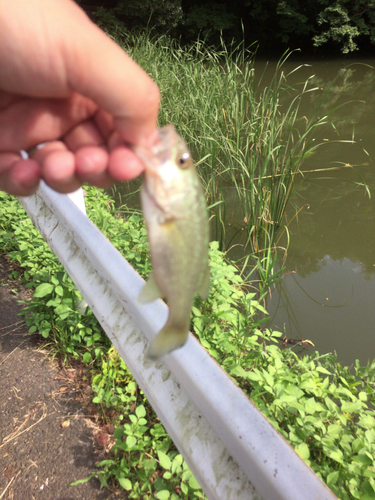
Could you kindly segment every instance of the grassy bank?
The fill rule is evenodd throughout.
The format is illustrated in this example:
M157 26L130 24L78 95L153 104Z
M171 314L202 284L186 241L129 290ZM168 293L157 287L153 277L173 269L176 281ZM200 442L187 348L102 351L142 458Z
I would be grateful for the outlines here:
M353 374L337 362L334 354L304 356L300 358L291 350L283 350L279 344L280 333L260 329L256 313L261 307L246 287L235 266L226 260L217 243L212 243L210 253L212 284L209 300L203 304L197 299L192 316L193 331L207 350L233 378L303 458L342 500L355 499L367 500L375 498L375 419L374 406L375 363L364 367L356 363ZM107 460L101 463L96 473L104 486L114 481L127 491L130 498L185 499L204 498L203 493L125 365L106 338L91 311L79 312L80 295L16 200L0 192L0 249L19 265L12 273L34 291L34 299L25 305L24 315L30 331L40 332L50 347L52 355L59 354L62 360L79 359L90 369L94 403L104 419L112 419L116 429L114 434L116 442ZM149 273L150 268L146 233L142 219L137 214L121 219L116 214L110 199L97 189L89 188L86 201L89 216L142 276Z
M300 102L306 94L318 90L310 85L309 80L300 82L293 90L288 83L284 68L288 53L280 60L273 78L268 86L262 85L262 75L254 73L254 54L240 46L229 49L224 46L215 50L199 42L188 48L182 48L174 41L165 36L152 39L148 33L128 36L125 49L151 76L160 86L162 98L160 125L174 123L181 134L187 141L195 157L199 162L198 167L204 182L213 220L214 239L220 242L221 250L232 244L225 230L229 221L243 237L242 241L247 254L257 252L259 256L268 248L274 246L277 234L282 227L285 209L289 199L294 179L306 157L312 154L321 144L316 140L322 128L328 121L328 115L319 116L320 104L312 117L299 117ZM237 215L233 218L233 206Z

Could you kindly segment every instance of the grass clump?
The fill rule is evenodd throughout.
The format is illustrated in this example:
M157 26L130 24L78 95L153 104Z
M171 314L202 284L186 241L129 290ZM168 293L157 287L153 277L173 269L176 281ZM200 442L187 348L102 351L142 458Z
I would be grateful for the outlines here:
M261 329L257 312L266 313L235 267L218 248L218 242L212 242L210 252L212 285L209 300L203 303L197 297L192 314L193 331L208 351L232 377L295 449L341 500L370 500L375 498L375 413L374 408L375 362L363 367L357 361L352 372L338 363L335 355L315 353L299 357L291 350L285 350L278 344L282 333ZM112 418L115 424L114 445L109 456L99 464L96 473L103 486L118 485L126 491L129 498L170 500L204 498L204 494L159 421L128 369L106 337L90 311L80 311L77 305L81 297L16 200L0 192L0 242L5 254L19 265L13 273L35 292L25 312L30 331L39 331L67 363L72 358L81 359L91 369L93 401L105 419ZM88 215L99 224L107 236L141 274L149 272L149 262L146 234L143 222L137 214L124 219L119 219L108 196L90 187L87 198Z
M320 144L314 141L320 128L328 122L328 114L318 118L319 106L314 115L308 118L299 116L300 103L305 95L318 89L311 87L309 79L298 84L297 90L288 85L284 64L290 54L286 52L276 67L275 73L269 85L262 87L262 75L256 78L254 66L254 54L240 45L229 49L223 45L216 50L199 40L191 46L183 48L166 36L152 38L147 34L129 35L124 48L151 76L160 86L162 98L160 125L172 122L187 141L198 163L201 176L204 182L213 220L214 239L220 242L220 249L228 248L236 232L246 236L242 242L249 252L261 253L275 244L276 235L281 226L295 177L306 157L312 154ZM228 222L232 223L235 228L231 235L225 235ZM236 207L234 220L229 218L229 205Z

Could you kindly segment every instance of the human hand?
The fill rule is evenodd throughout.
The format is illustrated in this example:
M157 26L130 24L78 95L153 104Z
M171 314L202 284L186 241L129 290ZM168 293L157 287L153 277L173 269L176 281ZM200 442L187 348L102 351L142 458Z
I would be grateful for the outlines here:
M117 181L128 180L140 174L143 169L141 162L128 145L134 144L148 147L155 139L160 94L157 86L129 56L87 18L83 11L72 0L19 0L12 2L0 0L0 188L12 194L24 196L36 191L41 178L54 189L64 193L74 191L84 182L105 188ZM29 150L41 143L47 143L44 148L36 150L28 160L21 159L19 150Z

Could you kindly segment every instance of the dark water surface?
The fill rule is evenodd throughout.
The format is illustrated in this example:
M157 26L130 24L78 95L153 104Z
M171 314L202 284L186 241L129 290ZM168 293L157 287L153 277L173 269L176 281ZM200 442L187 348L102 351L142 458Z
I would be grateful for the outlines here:
M311 117L326 89L330 88L325 101L319 111L320 116L344 103L348 103L331 115L336 129L326 128L319 139L325 139L325 145L303 164L302 169L308 171L346 165L356 165L355 169L345 168L336 171L310 172L296 179L295 191L288 209L287 220L291 220L297 209L306 206L289 225L290 241L287 255L285 276L268 301L267 307L271 317L270 325L286 334L287 338L310 339L321 353L336 351L340 362L350 365L357 359L364 363L375 358L375 106L375 60L336 60L310 62L311 66L302 68L287 81L295 83L313 75L312 84L320 89L304 98L302 114ZM370 200L361 184L362 180L368 185L372 195ZM298 64L288 61L285 71L292 70ZM349 141L355 138L357 145L338 141Z

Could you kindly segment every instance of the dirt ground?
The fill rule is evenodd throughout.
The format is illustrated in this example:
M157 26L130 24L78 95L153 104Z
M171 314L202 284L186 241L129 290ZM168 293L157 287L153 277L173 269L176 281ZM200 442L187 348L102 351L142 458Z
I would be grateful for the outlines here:
M84 500L122 498L126 497L100 488L99 480L93 478L87 483L72 487L69 486L72 482L86 477L95 470L95 464L104 458L103 448L99 446L103 433L93 423L92 415L85 415L89 410L82 407L82 387L78 387L74 382L74 375L67 370L60 370L56 364L52 367L50 358L40 348L40 337L28 334L28 329L22 319L17 314L22 306L16 301L27 298L27 291L21 289L19 282L9 279L9 262L0 258L0 500Z

